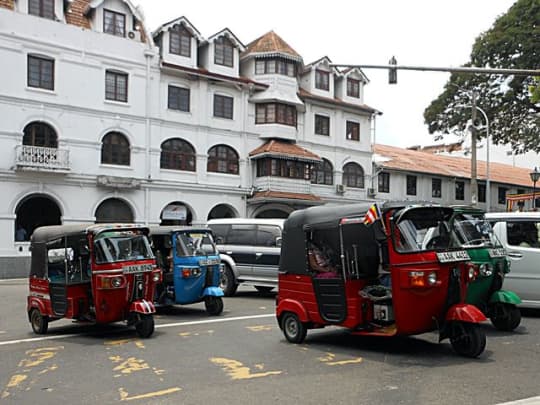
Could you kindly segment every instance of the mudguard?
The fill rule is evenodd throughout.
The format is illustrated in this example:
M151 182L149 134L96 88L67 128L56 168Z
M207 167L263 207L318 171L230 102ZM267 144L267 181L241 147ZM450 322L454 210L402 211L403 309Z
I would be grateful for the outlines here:
M302 304L297 301L289 299L285 299L280 301L276 309L276 315L279 319L284 312L291 312L297 315L301 322L306 322L310 321L309 316L306 310Z
M152 314L156 312L156 311L155 307L153 303L143 299L141 300L135 301L131 303L129 311L133 313L150 314Z
M213 296L220 297L224 296L224 294L223 290L219 287L213 286L209 286L211 287L206 287L203 291L203 296Z
M452 306L448 311L445 318L446 321L459 321L473 323L477 323L482 322L487 320L486 316L476 307L474 305L461 303Z
M43 315L47 315L48 311L46 310L46 306L42 299L39 298L34 296L30 296L28 297L27 298L27 312L29 322L30 320L30 312L33 308L37 308L40 312Z
M521 303L522 302L518 295L512 291L500 290L493 293L490 298L489 301L490 304L495 303L501 303L512 304L516 305Z

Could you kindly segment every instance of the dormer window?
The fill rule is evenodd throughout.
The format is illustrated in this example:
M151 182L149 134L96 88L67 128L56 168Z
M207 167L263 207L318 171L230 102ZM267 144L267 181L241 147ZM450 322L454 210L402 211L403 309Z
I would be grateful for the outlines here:
M104 8L103 28L103 32L109 34L122 37L125 37L126 29L126 17L124 14L105 9Z
M179 27L175 27L175 29L170 30L170 35L169 52L172 54L178 55L186 57L191 57L191 39L192 37L188 30L182 25Z
M357 98L361 97L360 96L360 82L361 81L349 78L347 80L347 96Z
M218 65L228 66L229 67L233 67L233 52L234 48L232 42L228 38L224 37L219 37L214 43L215 50L214 59L214 63Z
M315 75L315 87L318 89L325 90L329 90L329 72L321 70L316 70Z
M257 59L255 67L255 74L259 75L268 74L278 74L287 76L292 77L296 77L296 63L280 58L276 58L274 59Z
M29 0L28 5L28 10L29 14L49 19L54 20L54 0Z

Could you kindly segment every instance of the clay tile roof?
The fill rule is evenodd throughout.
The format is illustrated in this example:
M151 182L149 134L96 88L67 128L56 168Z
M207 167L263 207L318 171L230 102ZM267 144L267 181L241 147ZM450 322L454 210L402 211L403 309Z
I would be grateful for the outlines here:
M252 198L260 198L283 199L295 199L300 200L317 202L322 201L319 197L312 194L296 193L275 191L269 190L264 191L256 192Z
M471 161L469 158L446 156L385 145L376 144L374 147L374 153L378 155L379 163L383 168L430 174L442 176L470 179L471 169ZM530 169L526 168L516 167L500 163L490 162L490 181L504 184L531 187L531 182L529 173ZM486 162L477 160L477 179L485 182L486 176Z
M319 156L293 143L287 142L286 141L270 140L249 153L249 156L259 158L266 156L271 156L295 159L309 161L320 161L321 159Z
M9 9L14 10L14 0L0 0L0 7Z
M280 53L285 54L291 56L296 59L301 60L301 56L289 45L278 35L273 31L271 31L249 43L244 54L246 55L252 53Z
M88 19L85 15L85 13L88 8L90 4L90 0L73 0L69 5L66 11L66 16L65 14L66 22L69 24L75 25L80 27L89 29L91 28L90 23Z

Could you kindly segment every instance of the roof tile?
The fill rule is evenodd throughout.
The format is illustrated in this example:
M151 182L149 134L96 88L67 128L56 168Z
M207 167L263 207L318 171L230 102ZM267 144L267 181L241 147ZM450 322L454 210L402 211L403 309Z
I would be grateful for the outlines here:
M267 33L256 39L247 45L246 50L244 54L257 53L283 53L301 59L301 56L289 45L278 35L273 31Z
M320 161L321 159L318 155L303 148L296 144L288 142L272 139L249 153L249 156L254 157L261 155L267 155L280 156L294 158L299 158L312 161Z

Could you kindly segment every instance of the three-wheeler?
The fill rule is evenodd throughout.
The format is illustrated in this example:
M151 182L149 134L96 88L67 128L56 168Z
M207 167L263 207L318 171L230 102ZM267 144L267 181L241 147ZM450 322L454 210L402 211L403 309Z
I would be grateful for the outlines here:
M502 289L505 276L510 270L510 263L507 258L505 249L494 234L491 226L485 218L483 211L474 207L460 206L453 206L454 213L450 221L451 227L457 243L467 251L476 269L478 276L469 286L467 291L466 302L475 305L488 317L497 329L505 331L512 331L519 326L521 319L521 314L517 305L521 303L519 296L513 292Z
M224 291L219 287L221 263L219 253L213 238L212 229L205 227L167 226L151 227L151 235L152 244L158 263L163 272L162 281L156 290L155 303L159 306L167 306L177 304L185 305L204 301L206 310L211 315L218 315L222 313Z
M278 323L289 343L300 343L305 339L307 330L332 325L348 328L355 335L378 336L415 335L434 330L439 331L439 342L448 337L453 348L460 356L477 357L482 353L486 344L485 334L478 324L486 320L484 314L473 305L465 303L467 286L476 276L466 249L451 247L449 221L453 212L451 208L431 204L406 202L386 202L380 206L357 203L343 206L313 207L293 212L285 221L279 270L276 314ZM335 277L329 277L325 271L323 278L311 268L309 247L314 244L327 254L326 260L336 271ZM430 240L424 240L432 227L436 232L430 232Z
M129 326L134 325L139 336L146 338L151 336L154 330L154 318L155 309L152 299L154 295L155 285L161 280L161 270L157 268L155 260L148 238L148 228L131 224L71 224L39 227L35 230L31 238L31 264L27 305L28 317L34 332L38 334L46 334L49 322L64 318L87 323L103 324L122 321Z

